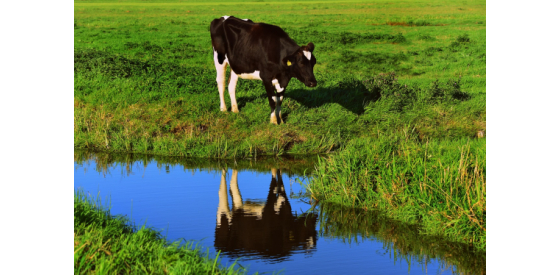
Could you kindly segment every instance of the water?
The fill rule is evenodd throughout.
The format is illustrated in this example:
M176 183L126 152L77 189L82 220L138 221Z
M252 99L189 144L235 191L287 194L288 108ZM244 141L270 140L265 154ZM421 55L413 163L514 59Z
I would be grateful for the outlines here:
M136 225L144 224L160 231L169 240L191 240L208 249L213 256L221 249L222 264L227 265L239 258L238 262L253 272L282 271L286 274L337 274L356 273L379 274L485 274L485 255L472 252L468 246L446 242L418 234L418 228L387 219L381 215L329 204L314 205L310 203L300 182L305 180L301 175L312 167L312 160L301 159L285 160L253 160L213 162L175 158L153 158L145 156L98 154L75 152L74 187L111 200L111 214L127 215Z

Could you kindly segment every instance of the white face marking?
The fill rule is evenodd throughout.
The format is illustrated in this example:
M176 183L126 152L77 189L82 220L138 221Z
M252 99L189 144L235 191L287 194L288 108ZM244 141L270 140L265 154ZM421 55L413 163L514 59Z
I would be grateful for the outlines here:
M309 60L311 60L311 52L307 51L303 51L305 57Z
M230 16L224 15L226 16L221 17L224 18L224 21L228 19Z
M252 73L248 73L238 74L239 78L251 80L263 80L260 77L260 71L257 70Z
M272 84L275 85L277 92L281 92L284 91L284 87L283 89L279 84L278 80L277 79L273 79Z

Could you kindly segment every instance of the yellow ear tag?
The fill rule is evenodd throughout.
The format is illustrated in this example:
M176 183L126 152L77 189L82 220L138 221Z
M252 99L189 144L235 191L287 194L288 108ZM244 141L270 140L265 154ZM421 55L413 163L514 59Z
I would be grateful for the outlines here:
M291 66L292 64L288 59L287 64L287 66Z

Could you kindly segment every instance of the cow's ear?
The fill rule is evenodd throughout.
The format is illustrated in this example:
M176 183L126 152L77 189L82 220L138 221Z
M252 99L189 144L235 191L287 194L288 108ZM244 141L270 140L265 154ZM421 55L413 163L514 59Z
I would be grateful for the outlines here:
M313 52L314 48L314 45L311 41L309 44L308 42L307 49L311 52Z
M282 61L284 65L288 66L292 66L295 62L295 59L293 55L288 56L284 57Z

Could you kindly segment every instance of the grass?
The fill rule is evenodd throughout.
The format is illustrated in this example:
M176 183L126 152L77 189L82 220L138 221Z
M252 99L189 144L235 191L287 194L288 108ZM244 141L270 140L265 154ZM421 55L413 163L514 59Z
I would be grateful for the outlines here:
M393 218L409 223L422 224L421 231L426 234L442 236L449 240L470 244L481 251L486 249L486 220L485 139L477 140L428 141L422 146L413 141L382 136L375 139L368 138L357 140L347 145L341 153L326 160L320 160L307 187L314 198L319 201L333 202L363 209L380 211Z
M211 259L207 250L204 254L197 245L189 242L182 245L177 242L169 243L162 237L160 233L150 228L133 226L124 216L111 216L109 209L104 206L99 198L93 198L77 190L74 197L74 274L245 274L244 270L234 264L228 267L218 265L219 258Z
M377 124L364 119L364 111L375 104L371 91L359 83L383 73L395 72L402 84L428 90L437 79L441 83L461 79L460 89L472 97L458 106L446 106L436 103L416 108L419 112L389 119L398 123L383 129L398 134L404 125L419 124L417 129L430 137L457 138L476 135L477 131L485 130L485 3L408 1L396 6L381 2L340 1L310 2L250 2L205 2L187 3L175 1L153 3L137 2L100 3L75 1L75 99L74 132L75 148L166 155L223 158L253 157L257 155L310 154L332 152L352 139L375 134ZM287 124L278 127L268 124L269 111L264 89L258 81L240 81L237 90L240 114L220 112L208 26L210 21L225 14L281 25L299 44L315 42L318 63L315 69L320 88L309 89L294 79L288 87L282 113ZM425 22L414 26L387 25L387 22ZM448 113L461 113L446 120L444 126L440 121ZM449 129L462 133L445 133Z
M486 42L486 3L482 1L441 1L410 0L397 3L378 1L238 1L234 2L126 1L108 3L75 0L74 27L74 149L222 159L254 158L265 155L283 156L288 155L328 154L328 158L318 164L309 188L316 199L367 209L379 208L395 219L421 224L425 233L439 235L485 250L485 222ZM260 82L240 80L236 89L240 113L220 112L208 26L210 21L224 15L232 15L281 26L299 44L315 43L317 89L309 89L294 79L287 88L282 110L284 125L269 125L269 109L264 89Z

